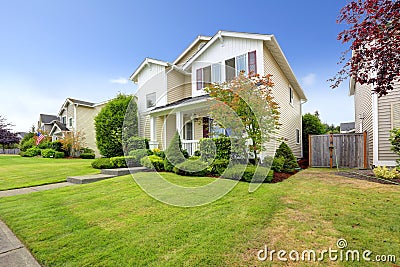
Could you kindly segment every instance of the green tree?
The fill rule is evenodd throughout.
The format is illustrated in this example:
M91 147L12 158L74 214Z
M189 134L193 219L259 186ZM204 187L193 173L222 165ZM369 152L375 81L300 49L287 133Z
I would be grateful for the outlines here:
M212 99L209 113L222 127L231 129L233 137L248 139L252 141L249 148L253 155L257 164L258 156L261 151L265 150L265 143L269 142L279 125L278 121L279 117L278 105L273 98L271 89L273 85L270 74L263 77L256 75L252 75L246 76L241 72L239 76L229 82L211 84L204 90L209 94Z
M392 147L391 145L391 150L400 156L400 128L396 128L390 131L390 140ZM399 171L400 169L400 159L397 159L397 167Z
M293 154L290 148L286 143L282 142L279 147L276 151L275 156L275 158L284 158L284 164L283 162L282 172L290 173L295 171L295 169L299 167L299 166L296 159Z
M320 121L319 114L316 110L315 114L313 114L307 113L302 116L302 136L303 152L303 156L304 158L308 158L309 154L309 135L315 135L322 134L326 133L326 129L324 124Z
M182 147L180 137L178 132L177 130L171 141L169 146L168 147L165 151L164 169L167 171L172 172L174 167L179 164L185 161L185 158L182 152Z
M124 123L127 109L135 111L134 106L137 104L132 100L132 96L122 94L118 94L116 98L110 101L106 104L95 118L95 125L97 146L101 154L105 157L114 157L123 155L122 137L124 131L124 138L128 138L134 135L137 135L137 114L130 114L128 118L132 119L131 123L127 122Z
M336 126L333 124L330 125L326 123L324 123L325 131L325 133L330 133L335 134L340 133L340 126Z

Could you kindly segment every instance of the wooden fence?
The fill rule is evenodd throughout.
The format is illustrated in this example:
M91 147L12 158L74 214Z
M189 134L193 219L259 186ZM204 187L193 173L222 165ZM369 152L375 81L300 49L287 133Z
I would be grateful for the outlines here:
M4 150L0 148L0 154L12 154L14 155L19 154L20 150L18 148L14 149L4 149Z
M368 168L367 141L367 132L359 134L337 134L315 135L309 135L309 165L313 167L335 167L364 168Z

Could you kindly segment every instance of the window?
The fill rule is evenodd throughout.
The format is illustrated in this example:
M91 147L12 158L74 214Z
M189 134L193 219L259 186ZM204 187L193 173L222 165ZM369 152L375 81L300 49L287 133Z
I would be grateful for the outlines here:
M72 127L73 125L73 118L69 118L69 127Z
M290 86L289 88L289 92L290 100L290 104L293 104L293 90Z
M209 86L211 82L211 66L208 66L203 68L203 86L202 88Z
M66 116L63 116L61 121L65 126L66 124Z
M393 130L395 128L400 128L400 103L393 103L391 107L392 126Z
M220 83L221 81L221 67L220 63L216 63L218 64L213 64L211 67L212 71L211 76L211 82L214 83Z
M146 107L149 108L154 107L156 104L156 93L150 93L152 94L147 94L146 97Z
M232 58L225 61L225 65L226 81L228 82L234 79L235 77L235 69L236 71L235 64L235 58Z
M186 123L184 127L184 139L187 140L193 140L193 125L192 121L190 121Z
M248 53L248 73L252 75L253 75L257 74L257 70L256 55L256 51L253 51Z
M296 129L296 143L299 144L300 144L300 130L298 129Z
M236 59L236 76L239 76L239 73L242 71L244 71L244 75L247 75L247 54L242 54L244 55L237 56Z
M196 70L196 74L197 90L201 90L203 87L203 71L201 68Z

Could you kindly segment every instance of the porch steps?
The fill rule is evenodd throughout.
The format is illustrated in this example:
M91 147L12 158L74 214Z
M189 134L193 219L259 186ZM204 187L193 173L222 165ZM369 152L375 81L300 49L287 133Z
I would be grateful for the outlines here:
M100 174L87 175L81 176L73 176L67 177L67 182L75 184L86 184L95 182L116 177L119 176L127 175L133 173L149 171L153 171L149 169L144 167L135 167L133 168L128 168L106 169L102 169Z

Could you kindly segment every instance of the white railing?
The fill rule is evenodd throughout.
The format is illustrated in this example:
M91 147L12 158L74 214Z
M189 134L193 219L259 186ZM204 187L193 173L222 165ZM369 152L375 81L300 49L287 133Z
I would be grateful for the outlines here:
M157 141L149 141L149 148L152 150L156 148L158 148L159 144Z
M185 150L185 148L191 157L197 149L198 151L199 145L199 140L182 140L182 149Z

